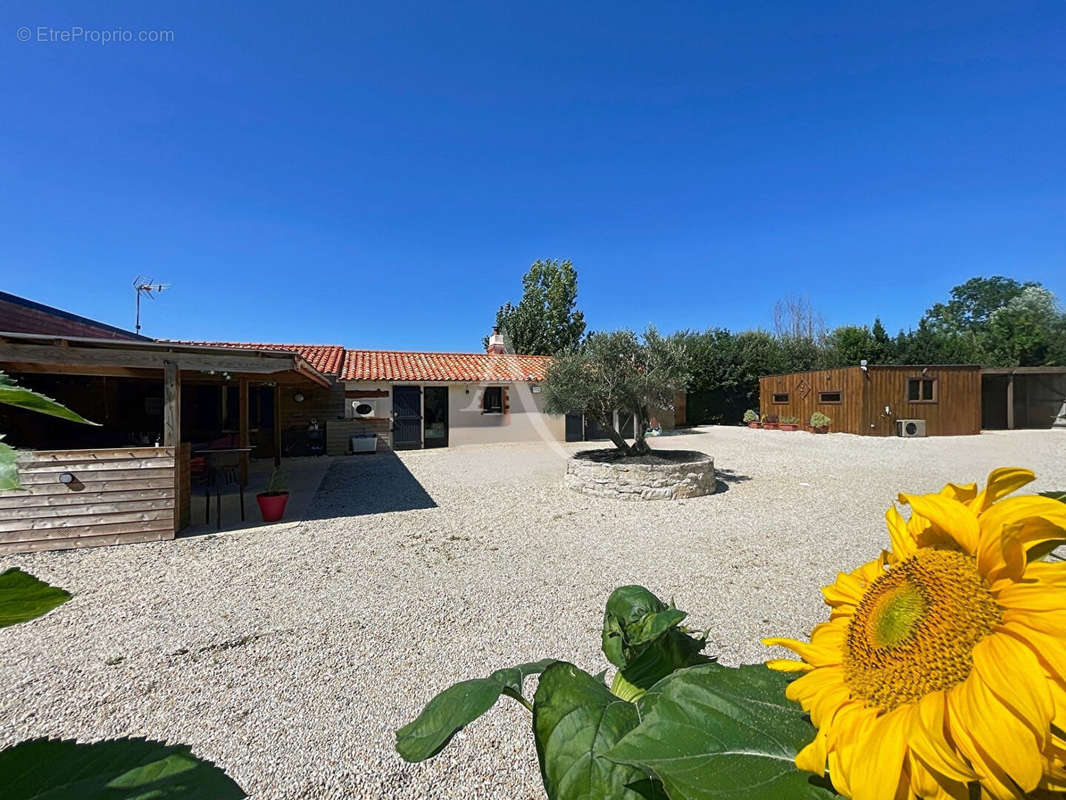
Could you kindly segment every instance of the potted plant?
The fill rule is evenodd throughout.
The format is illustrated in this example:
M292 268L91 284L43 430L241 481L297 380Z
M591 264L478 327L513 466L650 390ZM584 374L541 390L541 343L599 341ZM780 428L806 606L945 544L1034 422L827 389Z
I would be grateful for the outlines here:
M749 428L760 428L761 426L760 418L758 412L752 410L748 410L744 412L743 420Z
M812 432L822 434L827 433L831 422L830 418L820 412L814 412L810 419L810 423Z
M785 431L796 431L799 427L799 418L795 417L781 417L779 428Z
M763 416L762 423L762 428L774 430L778 428L779 419L779 415L775 414L768 414Z
M275 468L264 491L257 494L257 500L264 522L275 522L282 518L289 496L284 476L280 468Z

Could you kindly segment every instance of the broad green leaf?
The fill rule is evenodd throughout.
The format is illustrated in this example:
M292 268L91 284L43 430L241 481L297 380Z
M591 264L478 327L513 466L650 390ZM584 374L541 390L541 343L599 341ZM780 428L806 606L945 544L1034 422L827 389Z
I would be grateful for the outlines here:
M608 599L602 628L602 647L605 657L620 670L611 688L624 699L633 699L667 675L678 669L709 661L707 657L700 655L706 639L692 637L677 626L686 618L686 613L664 603L644 587L631 585L617 588Z
M645 770L659 779L671 800L818 800L835 796L811 774L796 769L794 756L813 739L815 731L798 705L789 702L783 695L789 678L757 664L732 669L716 664L706 664L675 672L637 701L642 723L605 754L608 759Z
M57 740L37 739L20 743L0 752L0 786L5 800L235 800L246 797L242 789L217 766L193 756L188 747L138 739L118 739L86 744Z
M17 451L2 441L4 435L0 434L0 491L5 490L17 489L21 488L16 462L17 458Z
M503 693L526 704L521 694L523 681L526 676L540 673L555 662L552 658L498 670L486 678L463 681L452 686L435 696L416 719L396 732L398 753L408 762L418 762L429 758L441 751L458 731L490 709Z
M71 421L91 425L99 425L88 420L54 400L44 395L27 388L15 384L7 374L0 371L0 402L40 413L58 417Z
M52 586L17 568L11 568L0 574L0 628L27 621L39 617L70 599L70 593L62 589Z
M1039 494L1042 496L1047 497L1051 499L1060 501L1066 503L1066 491L1046 491Z
M550 800L639 800L657 797L646 773L640 769L606 760L602 755L639 723L636 706L613 695L599 680L569 663L559 662L544 671L534 697L533 727L545 790ZM639 791L628 785L642 783Z

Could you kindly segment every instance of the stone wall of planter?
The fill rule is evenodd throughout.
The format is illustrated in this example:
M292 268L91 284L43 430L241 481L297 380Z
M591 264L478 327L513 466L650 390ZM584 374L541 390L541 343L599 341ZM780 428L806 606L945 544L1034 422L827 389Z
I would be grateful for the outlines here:
M693 452L686 453L684 459L649 464L620 461L608 458L596 459L597 454L603 455L604 451L585 451L569 458L564 484L567 488L590 495L626 500L674 500L700 496L714 493L716 489L716 478L713 458L703 453Z

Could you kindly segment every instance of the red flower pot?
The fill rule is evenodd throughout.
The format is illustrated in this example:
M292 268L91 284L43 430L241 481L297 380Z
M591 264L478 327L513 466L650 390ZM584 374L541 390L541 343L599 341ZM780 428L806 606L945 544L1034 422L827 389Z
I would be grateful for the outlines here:
M798 425L785 423L780 423L779 428L784 431L794 431L798 430Z
M758 422L750 422L746 424L750 428L754 429L758 429L762 427L762 423Z
M829 427L827 426L823 426L819 427L812 427L812 431L817 434L824 434L828 433Z
M262 517L264 522L275 522L282 518L289 496L288 492L271 494L263 493L258 494L256 498L261 511Z

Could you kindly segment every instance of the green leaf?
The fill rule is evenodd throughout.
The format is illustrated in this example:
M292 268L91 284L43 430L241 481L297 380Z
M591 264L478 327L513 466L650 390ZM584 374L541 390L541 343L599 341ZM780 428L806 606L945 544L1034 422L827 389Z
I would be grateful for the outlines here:
M0 371L0 402L40 413L58 417L71 421L89 425L99 425L88 420L54 400L44 395L24 387L16 385L7 374Z
M2 441L4 435L0 434L0 491L5 490L17 489L21 488L16 462L17 458L17 451Z
M0 752L0 782L5 800L234 800L246 796L239 786L214 764L192 756L189 747L139 739L123 739L81 744L70 741L37 739L23 742Z
M688 614L664 603L644 587L631 585L616 588L607 601L602 630L602 649L609 661L620 670L614 681L613 690L624 699L633 699L672 672L681 668L708 662L709 658L699 654L707 640L690 636L678 627Z
M533 726L544 786L550 800L639 800L657 797L646 773L641 769L605 760L602 755L639 723L636 706L613 695L599 680L569 663L558 662L546 670L540 680L534 698ZM637 789L630 788L629 784L641 784Z
M608 759L648 771L661 781L670 800L820 800L835 796L811 774L796 769L794 756L813 739L815 731L800 708L785 699L784 692L789 678L757 664L732 669L713 663L678 671L661 682L637 702L642 723L605 754Z
M1040 495L1048 498L1066 503L1066 491L1046 491L1039 493Z
M407 762L418 762L429 758L440 752L458 731L490 709L503 693L529 706L521 694L523 681L526 676L540 673L555 662L552 658L496 671L486 678L463 681L452 686L435 696L416 719L396 732L396 750Z
M65 590L52 586L17 568L11 568L0 574L0 628L27 621L43 615L54 608L70 599L71 594Z

